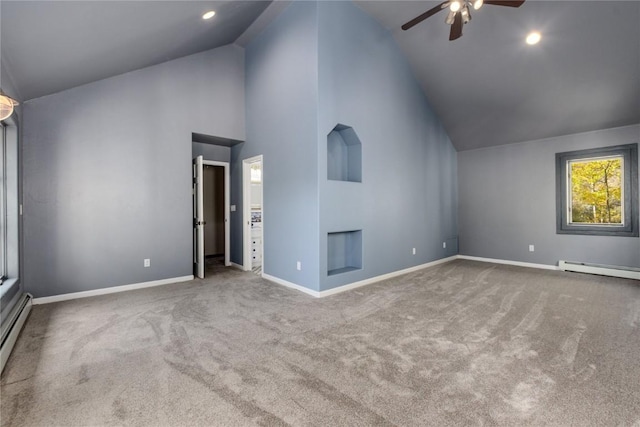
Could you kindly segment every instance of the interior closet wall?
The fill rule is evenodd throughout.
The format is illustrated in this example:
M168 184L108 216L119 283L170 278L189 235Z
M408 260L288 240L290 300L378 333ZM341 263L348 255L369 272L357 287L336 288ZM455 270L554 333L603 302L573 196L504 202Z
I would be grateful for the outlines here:
M223 255L225 251L224 226L224 168L220 166L205 165L203 172L204 192L204 221L206 222L204 231L205 249L205 256L218 255Z

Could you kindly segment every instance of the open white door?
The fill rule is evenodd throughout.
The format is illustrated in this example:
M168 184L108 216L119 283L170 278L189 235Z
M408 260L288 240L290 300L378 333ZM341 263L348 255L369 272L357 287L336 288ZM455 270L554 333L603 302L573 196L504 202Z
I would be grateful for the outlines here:
M204 227L203 190L203 156L198 156L194 161L194 265L195 275L199 278L204 278L205 272L204 232Z
M264 183L263 174L263 156L260 155L243 160L243 236L243 270L247 271L252 270L259 272L262 276L264 261L264 242L263 231L264 221L263 188ZM252 178L252 170L254 166L257 170L257 176Z

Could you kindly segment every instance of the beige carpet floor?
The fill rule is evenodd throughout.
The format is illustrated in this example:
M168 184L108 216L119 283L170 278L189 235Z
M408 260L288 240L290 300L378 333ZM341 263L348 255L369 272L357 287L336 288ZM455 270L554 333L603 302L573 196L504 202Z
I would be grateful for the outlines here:
M243 425L344 426L390 425L423 426L475 425L640 426L640 282L630 280L496 265L459 260L319 300L236 270L217 267L209 279L34 307L1 379L1 425L6 426L144 425L149 426L239 426Z

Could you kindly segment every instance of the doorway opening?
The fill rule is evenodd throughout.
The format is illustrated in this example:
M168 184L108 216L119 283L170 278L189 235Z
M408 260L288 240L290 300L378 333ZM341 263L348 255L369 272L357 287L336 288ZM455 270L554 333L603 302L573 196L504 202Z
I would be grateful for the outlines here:
M229 219L230 204L229 191L229 163L204 160L201 155L194 160L194 275L202 279L208 274L213 274L222 267L230 266L230 242Z
M205 160L203 172L203 213L205 225L204 230L205 266L205 275L211 270L221 266L225 266L224 257L226 253L225 246L225 235L224 170L224 166L216 166L207 164Z
M264 237L263 233L264 217L263 194L263 184L264 180L263 171L263 157L262 155L243 160L243 221L244 227L243 234L244 238L243 245L243 268L246 272L250 270L257 274L262 275L264 262Z

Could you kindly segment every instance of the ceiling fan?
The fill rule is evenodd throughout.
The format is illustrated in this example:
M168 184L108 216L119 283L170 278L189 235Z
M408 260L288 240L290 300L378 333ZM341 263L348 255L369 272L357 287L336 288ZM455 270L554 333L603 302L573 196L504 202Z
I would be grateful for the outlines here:
M406 31L416 25L442 10L449 8L449 12L444 22L451 25L450 35L449 40L454 40L461 37L463 24L468 23L471 19L470 9L478 10L484 4L500 6L519 7L524 3L524 0L516 1L481 0L449 0L443 2L406 23L401 28Z

